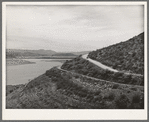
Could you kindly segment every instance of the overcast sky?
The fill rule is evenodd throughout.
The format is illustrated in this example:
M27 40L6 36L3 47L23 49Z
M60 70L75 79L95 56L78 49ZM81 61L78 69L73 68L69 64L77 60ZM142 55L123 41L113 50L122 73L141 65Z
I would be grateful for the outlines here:
M101 5L97 6L74 6L67 6L7 6L6 10L7 20L7 48L12 49L41 49L52 50L60 52L67 51L78 51L95 50L118 42L125 41L130 38L143 32L144 30L143 10L143 6L105 6Z

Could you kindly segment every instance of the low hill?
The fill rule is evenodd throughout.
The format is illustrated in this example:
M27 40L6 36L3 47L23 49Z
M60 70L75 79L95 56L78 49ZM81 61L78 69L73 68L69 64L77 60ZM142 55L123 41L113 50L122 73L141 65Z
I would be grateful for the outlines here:
M55 51L49 50L42 50L44 49L38 50L28 50L14 49L7 49L6 52L7 58L12 57L12 56L15 57L20 57L35 56L50 56L56 53Z
M11 86L7 87L6 108L12 109L143 109L144 107L144 101L143 94L144 90L143 87L134 86L130 86L108 82L102 80L98 80L94 79L75 73L64 71L56 68L52 68L42 75L29 82L28 84L13 87Z
M94 60L96 60L108 66L112 67L121 71L123 70L125 71L129 71L138 74L144 74L144 33L142 33L130 39L124 42L123 42L116 44L100 49L93 51L89 53L88 57Z
M6 52L6 58L16 58L18 55L19 54L15 53Z
M36 50L30 50L14 49L7 49L6 52L6 57L9 58L25 57L29 57L32 58L30 57L41 58L39 57L43 58L45 58L41 56L45 56L47 57L48 55L48 58L53 57L65 58L65 57L67 58L71 56L73 58L77 56L77 55L81 55L84 54L89 53L89 51L75 52L64 52L60 53L50 50L42 50L44 49Z
M52 55L53 56L77 56L72 53L57 53Z

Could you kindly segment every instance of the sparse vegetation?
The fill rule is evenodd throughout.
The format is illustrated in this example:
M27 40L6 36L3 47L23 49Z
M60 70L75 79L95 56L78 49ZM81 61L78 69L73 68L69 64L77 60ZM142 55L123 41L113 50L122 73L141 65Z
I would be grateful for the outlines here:
M100 68L86 60L80 57L77 57L72 60L70 60L64 63L61 68L66 70L71 71L85 75L93 77L100 79L106 80L108 81L120 83L127 84L139 85L143 86L144 84L144 77L142 76L133 76L125 74L121 72L115 72L117 73L107 70L103 70L105 69Z
M89 53L88 57L94 60L96 60L106 65L122 71L124 70L127 71L139 74L144 74L144 33L139 34L139 35L132 38L127 41L123 42L113 45L100 49L93 51Z
M25 86L22 84L20 85L7 85L6 88L6 96L14 91L19 88Z
M128 105L130 101L129 101L128 97L124 94L123 94L118 97L117 98L115 101L116 105L119 109L124 109L128 108Z
M43 108L50 109L62 108L89 109L105 109L126 108L124 109L130 108L134 108L134 104L133 106L131 102L137 99L133 95L139 93L141 98L143 98L143 94L141 94L143 87L134 86L137 90L138 91L133 91L130 86L128 86L121 84L120 83L116 90L112 88L115 84L116 83L92 79L81 75L76 73L62 71L56 68L53 68L49 70L44 74L36 78L28 83L27 86L24 86L13 91L9 94L7 96L7 108L18 108L39 109ZM135 105L135 108L143 108L142 103L143 102L140 102ZM125 97L118 97L122 93L129 98L127 100ZM130 102L128 107L127 105L126 107L125 102L129 99ZM121 102L125 105L119 105L120 103ZM129 91L131 92L126 92Z

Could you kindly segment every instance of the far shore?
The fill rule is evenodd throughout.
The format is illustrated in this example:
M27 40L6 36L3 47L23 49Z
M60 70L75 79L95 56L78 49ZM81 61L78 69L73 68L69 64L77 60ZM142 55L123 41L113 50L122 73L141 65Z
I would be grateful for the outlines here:
M46 60L43 59L42 61L47 62L58 62L65 63L67 61L65 60L70 60L72 59L58 59Z
M67 60L71 60L72 59L67 59L61 58L63 59L55 58L57 59L45 60L49 58L23 58L25 59L21 58L20 59L18 58L9 58L7 59L6 60L6 65L9 66L21 65L30 64L34 64L35 62L28 61L27 59L44 59L41 61L48 62L59 62L63 63Z
M20 57L17 57L17 59L72 59L78 57L76 56L27 56L23 57L24 56Z
M43 59L43 61L47 62L51 62L55 61L58 62L56 61L63 63L67 60L70 60L76 57L77 56L27 56L25 57L21 57L11 58L7 58L6 61L6 65L9 66L21 65L30 64L34 64L35 62L28 61L27 59ZM53 59L51 61L47 61L46 59Z
M32 64L36 62L32 62L25 60L19 59L15 59L13 58L11 59L6 59L6 65L8 66L21 65L28 64Z

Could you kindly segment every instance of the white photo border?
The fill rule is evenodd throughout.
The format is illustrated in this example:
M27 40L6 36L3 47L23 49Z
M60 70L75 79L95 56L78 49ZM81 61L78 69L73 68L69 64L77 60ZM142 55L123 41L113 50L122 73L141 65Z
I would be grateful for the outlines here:
M148 87L147 80L147 30L147 2L143 1L139 2L130 1L126 2L2 2L2 53L2 103L2 120L147 120L147 108L148 110L147 101L147 85ZM129 109L79 109L6 109L6 5L143 5L144 7L144 30L145 38L144 49L144 56L145 61L144 70L145 74L144 75L144 93L145 97L144 98L145 100L144 109L133 109L135 110Z

